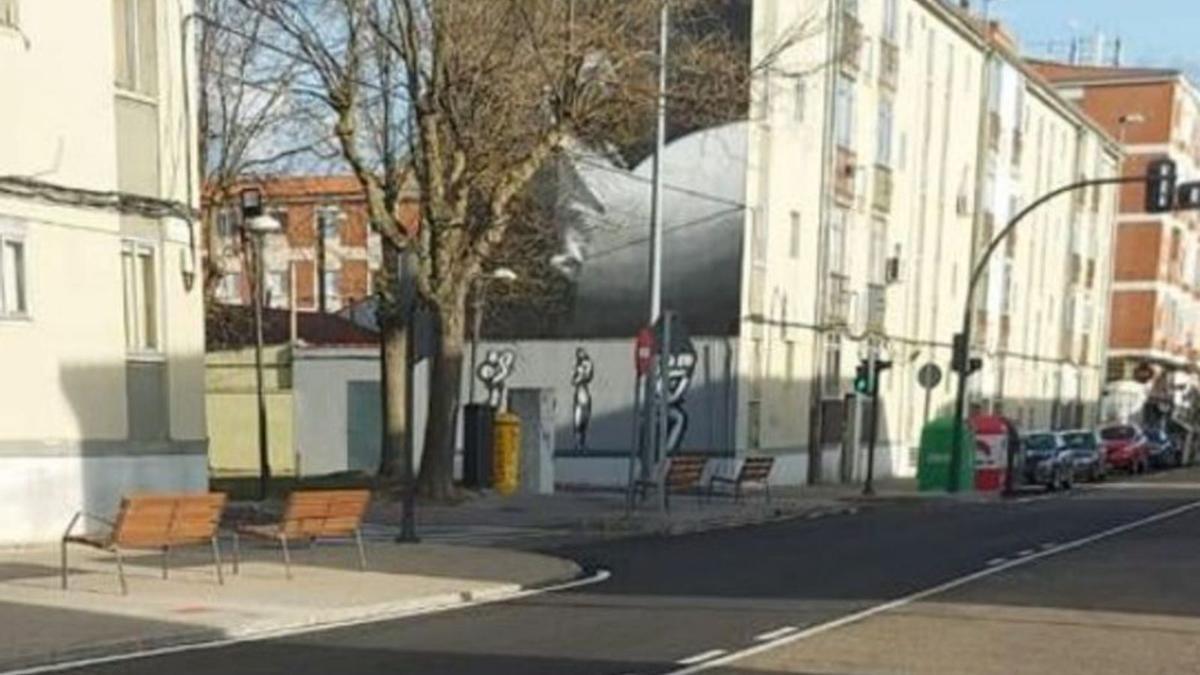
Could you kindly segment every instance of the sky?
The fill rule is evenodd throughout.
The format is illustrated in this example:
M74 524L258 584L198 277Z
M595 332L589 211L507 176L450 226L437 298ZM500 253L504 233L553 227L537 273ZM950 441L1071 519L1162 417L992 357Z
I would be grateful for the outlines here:
M1072 36L1091 37L1099 30L1109 40L1120 35L1123 43L1123 62L1127 65L1164 66L1184 68L1194 76L1200 75L1200 44L1196 39L1200 26L1200 0L990 0L990 14L1002 19L1015 31L1026 53L1033 56L1044 53L1048 41L1057 41L1061 52ZM980 10L985 0L972 0L973 8Z

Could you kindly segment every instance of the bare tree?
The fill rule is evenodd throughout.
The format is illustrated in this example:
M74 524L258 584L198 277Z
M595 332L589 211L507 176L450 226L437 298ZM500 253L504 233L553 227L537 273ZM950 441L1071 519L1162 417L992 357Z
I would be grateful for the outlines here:
M438 318L438 343L432 366L427 429L419 488L428 496L443 497L451 494L455 423L459 402L466 324L466 299L472 284L499 250L518 251L529 229L514 222L533 177L552 158L574 142L644 153L652 127L656 93L658 0L238 0L277 29L304 67L298 79L327 105L340 152L364 188L371 224L382 236L385 252L380 316L386 355L404 347L404 322L414 302L424 305ZM733 35L727 14L750 6L741 0L672 0L672 53L669 101L673 126L692 128L745 116L753 71L748 38ZM399 217L400 188L411 180L420 192L419 230L405 228ZM403 351L387 362L392 380ZM787 31L784 39L793 40L804 31Z

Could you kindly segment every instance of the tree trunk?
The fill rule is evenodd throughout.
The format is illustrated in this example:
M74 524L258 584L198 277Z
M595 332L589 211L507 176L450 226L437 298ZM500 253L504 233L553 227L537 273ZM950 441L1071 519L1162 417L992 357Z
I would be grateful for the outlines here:
M428 416L418 489L422 495L436 499L444 499L454 494L453 472L457 423L460 403L465 321L465 301L460 297L448 306L438 306L438 314L440 329L438 353L433 357L429 389Z
M410 390L408 372L409 352L408 348L409 332L406 325L395 316L381 321L381 388L383 431L379 472L381 477L396 480L405 485L411 481L413 473L412 454L408 449L409 403Z

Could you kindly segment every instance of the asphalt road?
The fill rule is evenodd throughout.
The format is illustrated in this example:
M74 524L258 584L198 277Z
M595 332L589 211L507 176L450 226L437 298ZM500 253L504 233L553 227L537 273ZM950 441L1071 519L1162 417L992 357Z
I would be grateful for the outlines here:
M601 675L670 673L752 647L772 647L772 638L832 621L985 570L997 572L926 599L943 607L998 607L1200 618L1200 584L1187 582L1197 593L1179 594L1185 576L1200 577L1179 559L1200 560L1200 546L1182 534L1190 526L1200 540L1200 511L1191 511L1060 553L1054 548L1200 499L1200 475L1169 474L1152 480L1160 484L1079 492L1069 496L1010 503L896 502L865 508L857 514L668 538L641 538L577 546L554 552L612 572L611 580L592 586L460 611L92 667L85 672L130 674L193 673L335 673ZM819 672L963 672L964 646L926 662L929 628L970 626L965 617L929 618L895 629L876 625L892 617L886 613L717 667L722 674ZM1019 651L990 656L1008 669L982 672L1025 672ZM1109 641L1100 636L1097 643L1100 653ZM966 631L964 641L984 634ZM852 651L860 661L842 658ZM1056 644L1042 635L1038 643Z

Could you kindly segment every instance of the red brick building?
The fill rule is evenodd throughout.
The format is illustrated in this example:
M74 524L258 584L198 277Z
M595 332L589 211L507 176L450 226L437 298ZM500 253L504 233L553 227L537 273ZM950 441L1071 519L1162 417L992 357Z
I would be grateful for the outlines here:
M353 176L301 176L264 179L253 184L263 191L268 210L283 225L283 232L267 236L266 244L266 287L269 307L290 308L294 302L297 309L303 311L334 312L366 297L372 292L374 276L380 265L379 237L369 227L363 194L357 181ZM207 247L207 255L217 255L222 277L217 287L216 300L226 304L249 304L251 288L245 273L243 240L239 229L240 217L236 206L228 206L210 215L215 229ZM402 213L413 228L419 217L415 195L402 203Z
M1144 377L1150 371L1141 365L1150 365L1158 373L1192 369L1200 352L1200 217L1194 212L1155 214L1145 213L1143 184L1133 183L1122 188L1116 245L1109 334L1108 380L1131 379L1139 369ZM1200 96L1194 86L1177 70L1084 66L1039 62L1034 65L1064 94L1124 144L1127 155L1125 175L1143 173L1148 162L1165 156L1175 160L1182 180L1200 180Z

